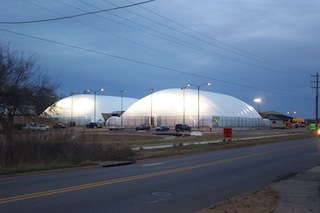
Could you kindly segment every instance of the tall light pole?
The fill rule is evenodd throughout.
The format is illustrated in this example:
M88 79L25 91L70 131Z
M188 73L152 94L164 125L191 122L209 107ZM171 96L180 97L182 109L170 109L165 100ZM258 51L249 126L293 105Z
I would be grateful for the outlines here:
M181 90L183 90L183 124L185 124L185 90L189 88L187 87L182 87Z
M74 96L78 94L73 92L71 94L71 113L70 124L73 123L73 119L74 105Z
M188 83L188 87L193 86L197 87L198 93L198 130L200 129L200 125L199 127L200 123L199 124L200 120L200 87L205 86L209 86L212 84L209 82L206 83L201 85L189 84Z
M254 102L257 103L257 110L259 114L260 111L259 106L262 100L260 99L262 98L256 98L255 97Z
M123 99L124 93L128 92L126 90L122 90L120 91L121 95L121 116L120 114L121 118L121 127L123 124L123 119L122 115L123 111Z
M105 91L103 90L105 89L101 88L97 90L92 90L88 89L85 91L89 92L93 92L94 94L94 122L96 122L96 93L100 91L101 92Z
M152 109L153 105L152 107L153 103L152 95L156 90L157 89L151 89L148 91L152 94L150 96L151 100L151 109L150 114L151 112L150 123L153 128L153 122L152 113Z

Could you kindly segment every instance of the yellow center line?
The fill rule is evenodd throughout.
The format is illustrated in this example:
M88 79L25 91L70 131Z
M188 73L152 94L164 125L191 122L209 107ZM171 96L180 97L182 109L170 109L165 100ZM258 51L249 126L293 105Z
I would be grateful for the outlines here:
M97 182L62 188L44 191L15 196L4 198L0 198L0 204L3 204L13 202L45 196L73 191L86 189L96 187L131 181L141 179L179 172L195 169L205 167L223 163L239 160L257 156L262 155L269 154L275 152L283 151L299 147L306 146L312 143L305 143L303 144L297 145L280 149L274 150L255 153L250 154L242 156L236 157L204 163L188 166L150 173L132 176L103 181Z

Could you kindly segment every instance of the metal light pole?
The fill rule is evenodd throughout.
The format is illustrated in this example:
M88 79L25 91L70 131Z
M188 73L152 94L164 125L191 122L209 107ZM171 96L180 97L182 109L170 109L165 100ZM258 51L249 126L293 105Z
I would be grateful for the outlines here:
M72 93L71 96L71 114L70 123L73 122L73 118L74 104L74 96L78 94L76 93Z
M262 100L260 99L262 98L256 98L255 97L254 102L257 103L257 110L259 114L260 111L260 104Z
M149 90L151 94L151 112L150 123L153 128L153 124L152 111L152 104L153 106L152 94L157 90L155 89L151 89Z
M128 92L126 90L122 90L120 91L121 95L121 116L120 114L121 118L121 127L123 124L123 119L122 115L123 111L123 97L124 93Z
M73 98L74 94L72 94L71 97L71 114L70 123L73 122Z
M85 91L90 92L94 92L94 122L96 122L96 93L99 91L103 92L104 90L105 89L101 88L97 90L92 90L88 89Z
M183 124L185 124L185 90L189 88L187 87L182 87L181 90L183 90Z
M206 83L201 85L189 84L188 83L188 87L193 86L197 87L198 93L198 131L200 128L200 122L199 124L200 120L199 118L200 116L200 87L208 85L206 86L210 86L212 84L209 82Z

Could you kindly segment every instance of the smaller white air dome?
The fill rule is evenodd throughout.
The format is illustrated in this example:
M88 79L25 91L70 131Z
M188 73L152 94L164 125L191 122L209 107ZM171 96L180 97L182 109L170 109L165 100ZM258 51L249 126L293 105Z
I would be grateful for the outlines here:
M44 111L47 116L54 117L65 118L70 120L72 118L77 118L79 119L82 118L87 120L83 123L94 122L105 119L102 116L103 113L109 114L116 111L121 111L121 106L123 110L125 110L139 99L124 97L100 95L95 96L92 94L81 94L79 95L75 95L69 96L58 101L56 103L49 107ZM96 121L94 121L94 117L96 117Z

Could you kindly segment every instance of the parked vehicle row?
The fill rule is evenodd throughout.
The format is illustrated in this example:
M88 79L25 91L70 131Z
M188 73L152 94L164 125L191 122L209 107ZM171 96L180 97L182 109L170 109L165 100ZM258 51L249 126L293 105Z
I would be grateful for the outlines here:
M48 125L44 124L43 124L32 123L27 125L22 128L24 130L39 130L44 131L49 130L50 127ZM185 124L177 124L174 130L177 132L183 132L187 131L191 132L191 127ZM141 124L134 129L137 131L150 131L151 127L149 124ZM170 127L166 125L161 125L155 128L156 132L166 132L170 131ZM91 123L86 125L87 128L102 128L103 124L101 123L97 123L93 122ZM125 127L121 125L116 125L108 127L110 131L114 131L123 130L125 129ZM51 127L54 129L65 129L66 127L63 123L59 123Z
M24 130L36 130L45 131L49 130L49 126L44 124L30 123L32 124L29 124L27 125L22 128Z
M187 131L191 132L191 127L186 124L177 124L175 127L175 131L178 132L183 132ZM147 124L142 124L136 127L136 131L143 130L149 131L151 128L151 126ZM167 126L165 125L161 125L155 129L157 130L155 131L159 132L163 132L165 131L167 132L171 129Z

